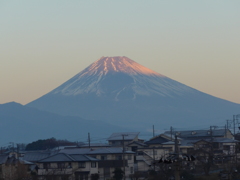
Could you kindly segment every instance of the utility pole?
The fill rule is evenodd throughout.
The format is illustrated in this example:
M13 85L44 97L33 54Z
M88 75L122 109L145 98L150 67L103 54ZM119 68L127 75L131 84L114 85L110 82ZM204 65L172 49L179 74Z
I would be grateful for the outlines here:
M210 126L210 130L211 142L213 142L213 137L212 126Z
M122 155L123 157L122 156L123 162L123 170L124 176L124 180L126 179L125 174L125 146L124 139L125 141L124 137L129 135L125 134L122 134L122 138L123 144L122 143L123 147Z
M225 135L227 138L227 125L225 125Z
M155 147L153 147L152 151L153 149L153 160L154 172L156 168L155 167L155 162L156 164L155 159Z
M90 133L88 133L88 143L90 149Z
M172 140L173 129L171 125L170 129L171 137L171 142Z
M176 160L175 171L174 175L175 173L175 180L180 180L180 168L179 155L179 151L178 144L177 135L175 135L175 150L176 158L177 162Z
M227 122L227 129L229 129L229 121L232 121L230 120L226 120Z
M233 115L233 120L234 132L234 138L235 136L235 115Z
M155 133L154 126L153 124L153 137L155 137Z

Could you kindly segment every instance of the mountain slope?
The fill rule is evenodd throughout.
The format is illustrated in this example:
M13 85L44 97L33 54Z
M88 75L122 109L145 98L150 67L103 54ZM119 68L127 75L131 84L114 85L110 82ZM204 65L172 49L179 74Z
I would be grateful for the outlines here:
M133 61L126 57L121 57L103 57L98 60L66 82L47 94L26 105L33 107L52 112L58 113L64 115L74 115L89 119L101 120L107 122L118 125L137 128L142 128L151 127L154 123L157 127L178 126L192 126L204 124L206 125L215 124L230 118L234 114L240 113L240 105L208 95L171 79L165 76L155 72Z
M166 77L147 68L141 65L126 57L102 57L78 74L62 85L51 92L49 94L73 95L77 95L87 93L94 93L98 96L109 95L109 94L114 95L116 100L118 99L118 95L130 90L132 91L132 95L133 99L136 95L151 95L155 94L163 96L171 96L171 93L179 94L188 92L192 91L192 89L184 85L175 82Z
M91 136L100 138L107 137L114 131L125 131L127 130L107 123L96 121L86 120L79 117L67 116L61 116L53 113L37 110L39 109L30 108L14 102L10 102L12 103L0 104L0 120L1 126L0 137L0 141L2 144L12 142L22 142L24 143L34 141L40 139L44 139L54 137L60 139L66 139L76 141L86 141L88 133L91 133Z

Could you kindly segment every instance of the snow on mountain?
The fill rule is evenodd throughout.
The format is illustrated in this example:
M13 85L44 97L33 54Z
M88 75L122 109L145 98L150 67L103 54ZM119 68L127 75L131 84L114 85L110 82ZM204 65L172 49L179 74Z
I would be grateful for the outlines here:
M146 95L157 94L163 96L172 96L172 94L179 94L188 92L190 93L193 89L179 83L174 83L174 81L141 65L126 57L116 56L118 57L103 57L93 63L88 67L81 72L76 75L68 81L50 93L56 94L69 95L75 95L87 93L95 93L100 96L104 94L115 93L115 99L117 100L119 95L127 90L131 90L133 100L138 95ZM128 83L124 84L124 86L118 86L119 82L113 82L118 80L127 80ZM101 84L105 84L111 81L113 79L111 83L108 84L109 88ZM111 75L113 78L106 77Z

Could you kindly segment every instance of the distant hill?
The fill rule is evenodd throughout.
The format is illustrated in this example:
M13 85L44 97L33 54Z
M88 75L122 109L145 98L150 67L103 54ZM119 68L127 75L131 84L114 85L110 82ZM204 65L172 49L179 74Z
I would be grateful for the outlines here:
M79 117L67 116L63 116L29 107L13 102L4 104L0 104L0 146L6 146L9 142L20 143L27 143L41 139L45 139L53 137L60 139L66 139L74 141L78 141L87 142L88 132L89 132L93 140L99 139L97 142L105 142L105 138L104 140L103 137L107 138L114 132L119 132L128 130L130 129L124 129L114 125L99 121L86 120ZM96 141L91 142L96 144Z
M89 119L101 120L116 125L126 126L126 127L146 129L154 125L158 128L166 128L170 126L185 127L198 126L202 125L206 126L223 124L226 119L232 118L232 114L240 114L240 104L233 103L204 93L164 76L145 67L126 57L103 57L93 63L88 67L55 89L43 96L33 101L26 105L28 107L34 107L39 109L64 115L71 115L78 116Z

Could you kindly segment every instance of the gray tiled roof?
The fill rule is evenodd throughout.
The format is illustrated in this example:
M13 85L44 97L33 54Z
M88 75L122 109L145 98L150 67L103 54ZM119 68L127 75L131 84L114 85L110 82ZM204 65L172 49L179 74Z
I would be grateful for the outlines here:
M209 137L211 136L210 131L211 130L191 130L189 131L174 131L173 134L178 134L178 137L183 138L196 138ZM225 129L213 129L212 132L212 136L215 137L223 137L225 135L226 131ZM167 131L164 133L169 134L170 134L170 131Z
M92 143L91 142L90 147L110 147L110 145L105 143ZM85 144L80 147L89 147L89 145L87 144Z
M51 152L27 152L24 154L24 158L23 156L22 159L30 162L36 162L40 160L50 156L51 154Z
M182 146L186 147L187 146L192 147L195 142L200 141L198 140L182 140L180 146L181 147Z
M208 138L203 138L201 139L185 139L181 141L180 147L183 146L189 146L189 147L194 145L196 142L203 141L209 142L213 141L211 142L226 143L235 143L239 142L239 141L227 138L212 138L214 139Z
M75 154L71 154L71 155L63 153L59 153L57 154L56 154L41 160L39 162L43 163L44 162L71 162L78 161L76 162L82 161L86 162L87 161L98 161L98 159L92 157L86 156L88 155Z
M154 144L160 144L165 143L171 141L163 137L159 136L156 137L155 137L146 142L145 143L149 145Z
M60 153L53 155L45 158L39 161L40 162L70 162L74 161L74 159L68 155L64 153Z
M144 143L136 141L133 141L128 144L126 145L128 146L134 144L136 144L142 146L148 146Z
M227 138L215 138L211 139L210 138L206 139L202 139L194 142L195 143L201 141L211 142L222 143L237 143L240 141L236 140L235 140Z
M76 161L100 161L97 159L86 155L74 154L70 154L72 155L68 155L70 156Z
M124 140L134 140L134 138L136 138L138 136L139 132L122 132L118 133L114 133L106 140L110 141L108 140L112 141L110 140L121 140L123 139L123 135L125 135L124 138Z
M161 143L164 145L171 145L176 143L172 141L168 141L168 142Z
M34 163L24 160L21 158L19 158L19 162L22 164L33 165Z
M111 147L107 148L82 148L68 149L64 149L60 150L61 153L72 154L85 154L89 155L98 154L121 154L122 152L122 148L116 147ZM125 153L131 153L131 154L135 152L129 151L125 151Z
M213 142L228 143L236 143L240 141L236 140L235 140L227 138L215 138L214 137Z

